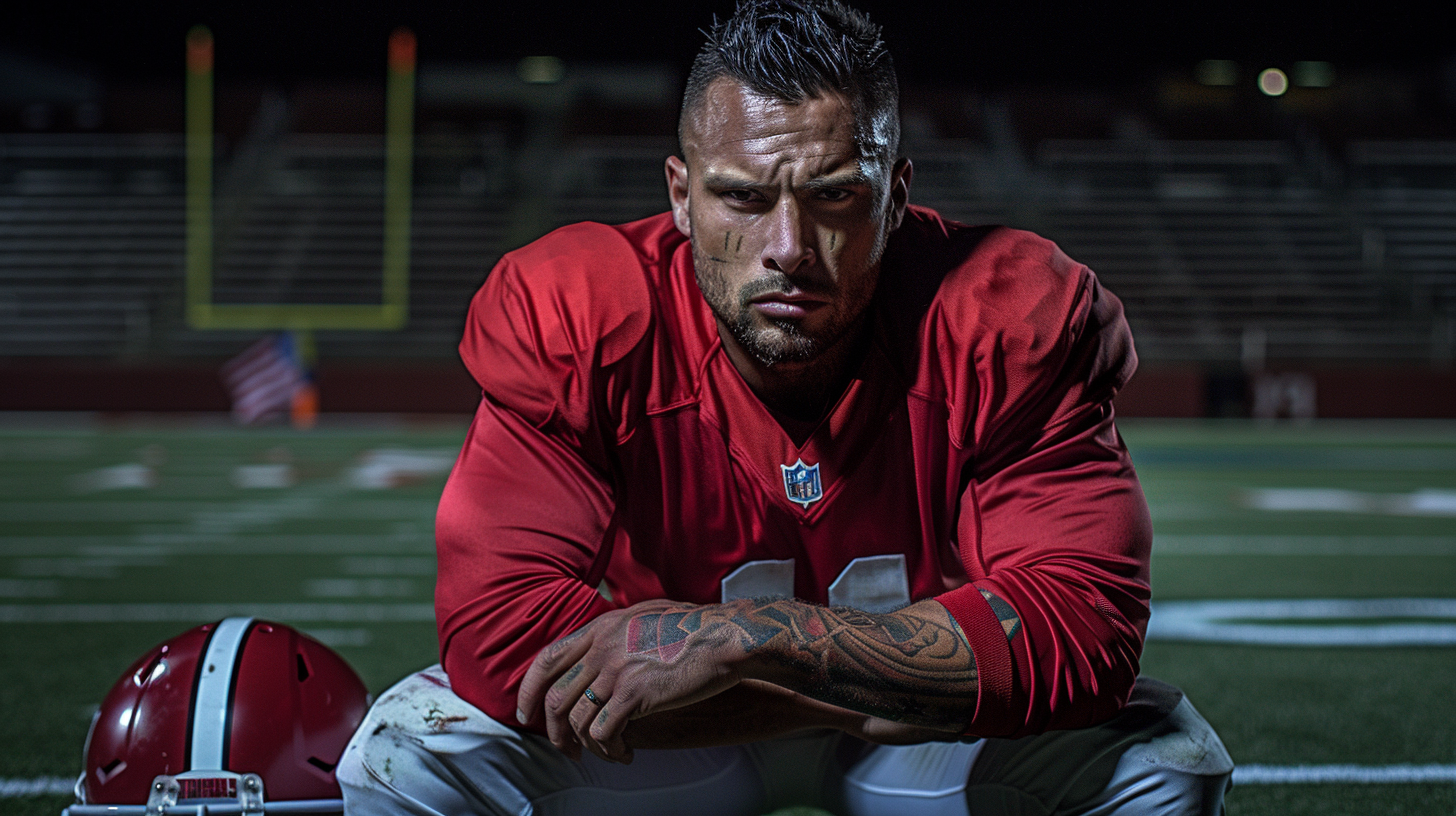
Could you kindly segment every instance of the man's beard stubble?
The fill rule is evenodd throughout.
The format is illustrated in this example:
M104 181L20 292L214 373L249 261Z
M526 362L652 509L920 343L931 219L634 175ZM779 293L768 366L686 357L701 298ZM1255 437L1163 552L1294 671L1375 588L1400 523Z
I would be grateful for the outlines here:
M811 361L820 355L826 346L823 342L802 332L796 320L767 320L777 333L763 327L756 320L748 301L752 298L774 292L787 293L794 289L789 279L781 274L771 278L759 278L743 286L736 292L729 292L725 277L718 272L722 265L694 247L693 251L697 282L710 308L738 345L760 363L767 366ZM833 334L830 344L842 333L832 326Z

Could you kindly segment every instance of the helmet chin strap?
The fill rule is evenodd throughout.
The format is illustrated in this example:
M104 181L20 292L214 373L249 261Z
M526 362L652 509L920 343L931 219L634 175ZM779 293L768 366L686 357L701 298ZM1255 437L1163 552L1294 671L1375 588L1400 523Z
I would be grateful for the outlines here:
M229 704L243 643L254 620L249 617L232 617L220 622L209 638L193 697L191 732L189 736L190 750L188 768L194 770L219 770L225 767L231 706Z

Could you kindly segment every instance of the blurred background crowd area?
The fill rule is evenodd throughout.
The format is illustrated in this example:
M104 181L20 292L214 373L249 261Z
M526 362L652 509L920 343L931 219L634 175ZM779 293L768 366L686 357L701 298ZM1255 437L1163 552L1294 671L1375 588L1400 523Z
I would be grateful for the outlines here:
M681 80L716 6L468 8L262 3L161 9L26 7L0 39L0 410L211 411L229 408L218 367L262 336L258 329L198 329L186 320L187 183L185 36L200 24L214 37L211 301L218 304L380 303L385 214L386 41L401 27L413 33L419 54L413 84L407 319L396 331L320 330L311 335L320 410L467 413L479 394L454 355L469 298L501 254L570 221L628 221L666 209L662 159L673 151ZM1032 228L1090 266L1125 302L1143 367L1118 404L1123 414L1192 417L1456 417L1456 43L1432 6L1413 14L1390 4L1343 11L1293 6L1124 4L1115 9L1042 3L953 10L909 3L863 3L883 26L902 75L903 151L916 163L912 199L957 220Z

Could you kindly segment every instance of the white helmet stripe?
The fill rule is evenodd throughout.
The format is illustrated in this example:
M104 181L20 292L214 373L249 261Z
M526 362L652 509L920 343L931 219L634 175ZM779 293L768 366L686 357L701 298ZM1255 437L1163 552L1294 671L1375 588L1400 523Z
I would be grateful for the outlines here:
M210 639L202 661L198 668L199 676L193 703L190 758L188 768L192 770L223 770L229 711L229 698L243 641L254 620L248 617L232 617L219 622Z

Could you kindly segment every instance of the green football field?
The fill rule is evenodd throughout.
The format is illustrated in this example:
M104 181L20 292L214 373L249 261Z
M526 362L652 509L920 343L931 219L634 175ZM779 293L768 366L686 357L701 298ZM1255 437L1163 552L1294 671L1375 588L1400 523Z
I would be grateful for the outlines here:
M233 428L219 418L113 422L84 417L0 414L0 756L0 813L55 814L70 800L64 791L79 771L85 730L96 704L124 667L154 644L192 626L234 613L288 622L336 647L376 693L404 674L434 660L432 523L436 498L464 431L464 422L412 423L382 420L328 421L314 431ZM1181 686L1220 732L1239 767L1229 814L1456 814L1456 424L1409 423L1274 425L1124 421L1121 427L1134 453L1155 520L1154 619L1143 671Z

